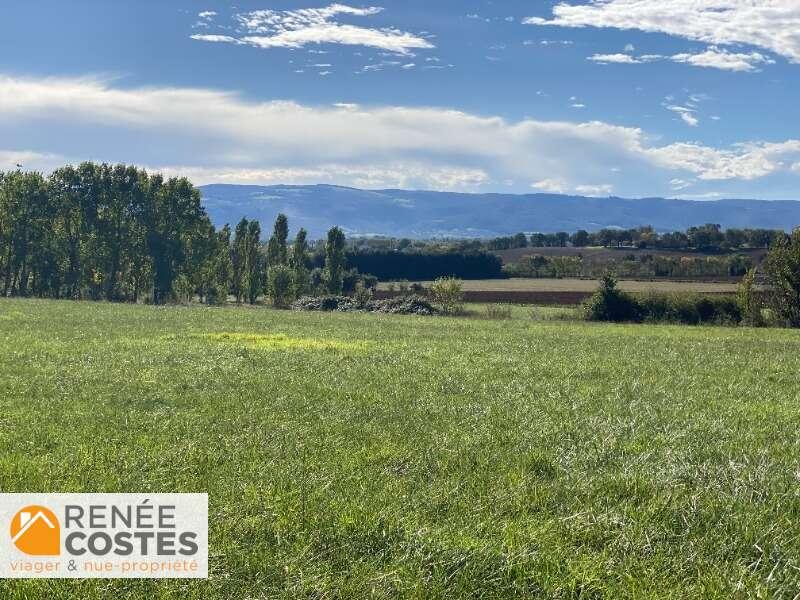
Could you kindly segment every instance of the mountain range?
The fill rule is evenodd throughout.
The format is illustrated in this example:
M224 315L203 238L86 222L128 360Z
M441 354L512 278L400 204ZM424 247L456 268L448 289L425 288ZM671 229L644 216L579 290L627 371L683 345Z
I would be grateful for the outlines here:
M308 231L311 239L320 239L331 226L338 225L350 236L384 236L418 238L450 237L467 238L486 238L513 234L519 232L595 231L604 228L632 228L650 224L659 232L679 230L707 223L718 223L724 228L760 228L789 230L800 225L800 201L726 200L700 201L659 198L628 199L613 197L603 198L550 194L476 194L388 189L384 190L367 190L328 185L288 186L254 186L214 184L201 187L205 207L215 225L235 224L244 217L259 220L266 232L279 213L286 213L293 231L301 227Z

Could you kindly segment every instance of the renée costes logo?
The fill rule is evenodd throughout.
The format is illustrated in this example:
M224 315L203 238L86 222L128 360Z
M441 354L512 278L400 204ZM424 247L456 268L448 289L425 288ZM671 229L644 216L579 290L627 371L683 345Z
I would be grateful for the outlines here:
M0 494L0 578L206 578L208 571L208 513L207 494Z

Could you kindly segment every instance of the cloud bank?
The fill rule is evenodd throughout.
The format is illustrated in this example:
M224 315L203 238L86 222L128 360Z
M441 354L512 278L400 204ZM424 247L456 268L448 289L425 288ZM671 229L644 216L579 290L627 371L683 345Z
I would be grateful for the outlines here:
M567 192L639 195L666 193L672 180L732 182L752 181L775 174L798 179L797 166L800 162L800 140L749 141L720 149L690 141L660 144L641 129L594 121L577 122L524 119L515 121L442 108L343 104L315 106L288 101L252 102L230 92L191 88L123 88L99 79L27 79L0 76L0 136L6 148L34 159L31 165L46 168L46 161L36 162L36 156L63 156L70 160L95 159L132 162L160 169L167 168L193 176L199 184L215 181L251 183L328 182L364 187L414 187L440 189L485 190L560 189ZM31 148L29 131L49 131L46 148Z

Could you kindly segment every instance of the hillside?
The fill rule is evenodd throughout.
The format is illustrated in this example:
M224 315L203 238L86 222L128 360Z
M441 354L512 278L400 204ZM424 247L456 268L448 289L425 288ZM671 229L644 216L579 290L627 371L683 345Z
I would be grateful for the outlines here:
M689 227L710 222L719 224L726 228L765 228L789 230L800 223L800 201L721 200L704 202L658 198L637 199L601 198L547 194L512 195L508 194L468 194L445 192L390 190L365 190L325 185L303 186L265 186L209 185L201 188L206 208L215 224L234 223L245 217L271 223L279 212L286 214L294 227L303 227L316 239L333 225L340 225L350 235L379 235L416 238L445 237L490 237L523 232L592 231L608 227L630 228L648 224L660 231L684 230Z

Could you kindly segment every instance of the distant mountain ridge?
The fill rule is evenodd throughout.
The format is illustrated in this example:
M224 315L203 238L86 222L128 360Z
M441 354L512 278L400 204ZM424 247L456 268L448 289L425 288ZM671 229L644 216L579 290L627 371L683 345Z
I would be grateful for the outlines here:
M658 231L673 231L707 223L718 223L724 228L761 228L790 230L800 224L800 201L727 200L697 201L656 198L633 199L588 197L550 194L473 194L445 192L393 190L367 190L327 185L292 186L288 185L256 186L214 184L201 187L204 205L215 225L235 224L243 217L260 220L263 228L269 228L279 212L288 215L292 231L305 227L312 239L321 238L332 225L339 225L350 236L378 235L414 238L450 237L469 238L495 237L520 232L594 231L604 228L631 228L650 224Z

